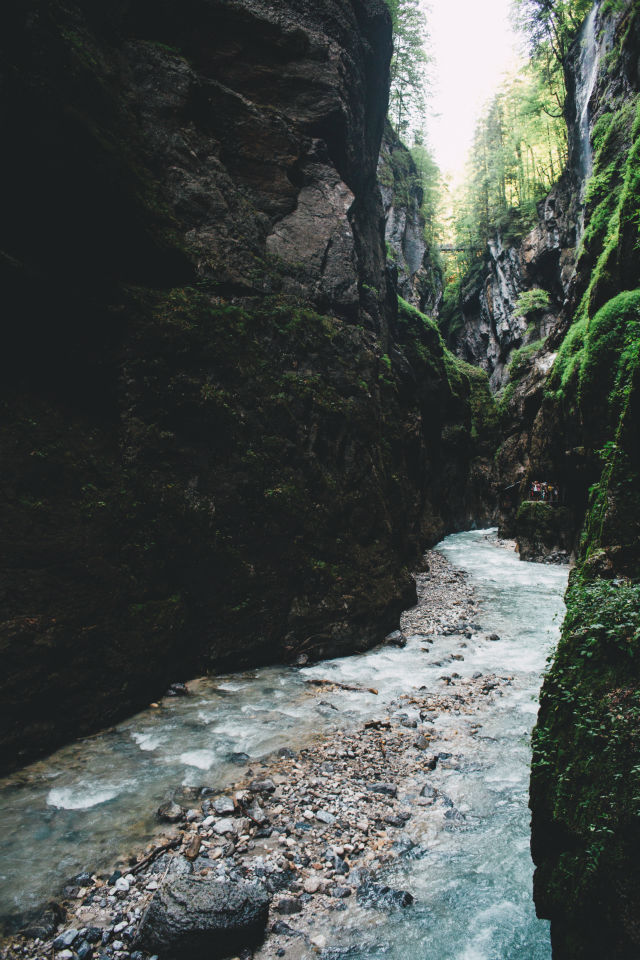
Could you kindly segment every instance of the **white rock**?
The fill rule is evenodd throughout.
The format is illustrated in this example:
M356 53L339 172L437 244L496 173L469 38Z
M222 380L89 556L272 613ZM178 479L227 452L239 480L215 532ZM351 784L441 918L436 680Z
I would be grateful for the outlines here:
M120 877L115 881L114 888L117 892L122 892L124 893L129 892L130 886L130 881L124 877Z
M236 824L234 820L230 818L224 818L215 823L214 830L218 835L234 834L236 831Z

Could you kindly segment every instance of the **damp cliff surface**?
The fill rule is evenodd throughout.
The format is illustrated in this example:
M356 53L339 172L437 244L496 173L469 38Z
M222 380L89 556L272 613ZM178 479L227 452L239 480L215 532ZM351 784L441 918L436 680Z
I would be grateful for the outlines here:
M385 126L377 169L385 220L385 235L387 256L393 272L398 293L404 300L429 315L434 315L442 299L443 285L442 271L437 258L437 253L427 241L425 233L425 218L422 207L423 199L423 189L419 174L410 152L398 137L388 121Z
M636 2L598 2L587 17L565 61L569 166L539 210L539 224L518 244L496 243L489 247L481 271L463 289L463 312L457 317L458 353L484 366L498 392L501 443L495 457L493 478L500 491L500 533L518 538L522 557L541 559L573 556L576 562L567 591L567 613L558 650L543 686L538 724L534 733L531 793L533 855L536 866L534 893L538 914L551 920L553 955L558 960L593 960L606 955L629 960L640 952L637 812L640 800L636 744L640 741L640 634L638 584L640 576L640 262L638 258L640 115L640 13ZM561 506L528 502L529 483L534 479L550 481L560 489ZM523 319L514 316L517 299L538 289L545 291L544 306Z
M1 42L2 124L11 149L2 152L2 179L11 186L2 220L0 250L6 330L1 433L3 472L2 766L9 766L122 716L160 694L169 682L207 670L352 652L381 640L416 593L408 569L426 544L465 524L472 499L467 483L486 420L471 373L449 362L435 325L413 309L398 314L392 279L387 274L376 166L386 110L391 36L387 7L377 0L334 0L319 8L294 0L278 7L255 0L150 4L126 1L108 9L86 2L10 4Z
M581 40L592 38L595 53L590 58L578 41L570 53L567 65L570 110L573 103L573 166L591 173L585 183L575 182L584 199L584 213L569 300L547 347L557 354L541 390L541 403L532 421L529 455L536 470L545 465L565 486L573 511L572 529L577 560L567 592L567 615L556 657L544 684L534 744L531 790L533 856L537 866L534 889L538 913L550 919L554 957L567 960L601 957L634 958L640 948L637 810L640 796L637 761L639 686L640 468L638 438L640 427L640 274L637 254L640 195L638 188L640 16L636 3L602 3L585 23ZM579 126L586 102L591 156L583 157L584 134ZM570 97L587 83L588 97Z

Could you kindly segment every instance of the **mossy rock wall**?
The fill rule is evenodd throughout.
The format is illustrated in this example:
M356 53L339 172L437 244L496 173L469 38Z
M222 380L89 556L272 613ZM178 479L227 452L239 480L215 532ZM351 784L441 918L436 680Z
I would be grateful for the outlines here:
M0 41L4 149L1 173L11 189L0 227L0 272L3 280L2 511L0 766L7 768L118 719L161 695L171 681L206 671L351 653L381 641L416 595L410 568L426 545L467 523L473 457L470 379L463 373L451 382L440 337L430 321L416 311L398 316L395 292L386 275L381 203L374 175L386 109L391 36L388 10L379 0L331 0L312 11L304 0L278 5L212 2L103 4L11 1Z
M538 450L556 450L554 461L585 500L585 516L575 569L571 574L567 597L567 613L558 650L544 683L538 723L534 733L531 790L532 850L536 866L534 890L538 914L551 919L553 954L559 960L592 960L605 956L628 960L640 954L640 892L638 813L640 809L638 746L640 739L639 609L640 551L640 295L637 252L640 203L637 188L639 125L637 118L640 17L636 3L603 6L599 28L612 39L611 52L599 75L594 104L594 174L587 188L585 230L579 254L574 316L551 373L537 424Z
M521 560L539 561L552 558L558 561L568 561L572 548L573 532L575 521L572 511L565 507L542 502L524 501L519 507L516 519L515 535Z

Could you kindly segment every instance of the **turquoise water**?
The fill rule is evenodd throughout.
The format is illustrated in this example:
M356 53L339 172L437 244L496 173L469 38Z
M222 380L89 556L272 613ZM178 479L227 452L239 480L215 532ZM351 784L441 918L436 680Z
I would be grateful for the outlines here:
M445 714L434 724L455 760L438 768L430 782L449 796L465 818L461 825L450 825L437 810L412 820L415 855L399 861L389 881L411 890L417 901L411 909L391 916L354 907L341 916L339 927L325 930L329 954L423 960L539 960L550 957L547 923L536 920L531 899L532 866L529 854L527 797L530 731L535 721L538 691L546 658L557 638L567 569L520 562L516 555L496 545L486 530L451 535L438 547L450 561L468 572L482 605L476 620L481 628L464 649L465 660L444 668L429 663L459 649L460 637L437 637L432 657L425 658L421 641L410 641L404 649L388 647L302 669L275 667L191 683L192 696L168 701L96 736L74 744L0 783L0 916L6 921L37 907L68 878L85 869L108 869L117 859L143 846L157 830L154 814L159 803L181 785L224 787L247 769L230 758L235 752L257 759L284 745L296 748L319 733L360 723L362 719L385 714L390 701L419 684L442 689L441 675L455 671L464 677L479 671L513 676L513 684L472 719L481 728L474 736L465 717ZM378 689L379 695L331 690L335 711L318 703L317 691L306 682L315 676ZM497 643L485 639L493 631L502 637Z

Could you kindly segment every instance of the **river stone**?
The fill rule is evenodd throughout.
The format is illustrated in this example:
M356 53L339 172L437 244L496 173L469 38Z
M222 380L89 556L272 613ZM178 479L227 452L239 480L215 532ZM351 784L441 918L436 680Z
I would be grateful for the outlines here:
M172 801L168 801L160 806L157 811L157 816L159 820L166 822L175 823L182 819L184 814L183 810L179 805Z
M218 960L259 944L262 940L268 918L269 901L264 887L256 883L222 881L196 877L182 877L165 884L154 896L143 917L135 945L169 960L187 957L191 960Z
M212 801L211 805L217 814L222 815L233 815L235 811L234 803L232 798L225 796L221 796Z

